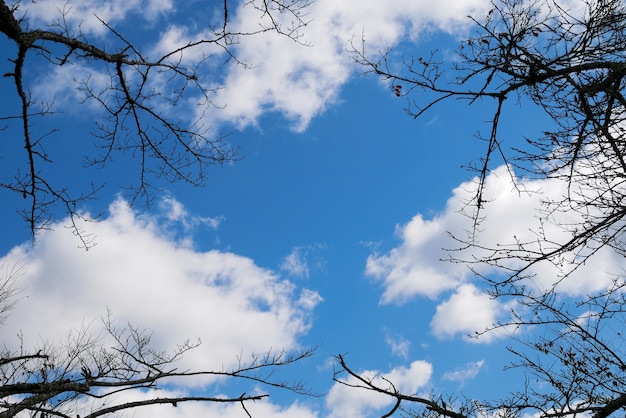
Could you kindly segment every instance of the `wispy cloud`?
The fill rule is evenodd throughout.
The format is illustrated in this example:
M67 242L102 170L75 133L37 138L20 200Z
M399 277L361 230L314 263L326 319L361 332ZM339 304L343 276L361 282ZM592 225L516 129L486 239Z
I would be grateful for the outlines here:
M444 380L459 382L462 386L469 380L474 379L483 368L485 364L485 360L480 360L478 361L469 363L463 368L457 369L453 371L445 373L442 378Z
M401 336L394 336L387 332L385 338L385 342L390 348L393 355L404 359L408 359L409 351L411 344L409 340Z
M113 0L105 2L94 0L71 1L63 0L47 0L42 2L25 2L20 5L20 10L25 12L30 19L37 25L49 25L55 22L61 22L68 25L69 32L74 33L80 28L83 34L90 35L111 35L110 30L101 22L106 22L114 27L121 22L130 19L136 19L137 23L142 22L147 26L158 16L174 10L173 0Z
M280 269L285 272L290 276L294 277L307 278L309 277L309 267L303 249L299 247L295 247L289 255L285 256L280 265Z
M220 225L225 219L223 216L206 217L190 214L183 204L171 196L167 195L160 200L159 204L160 214L169 222L183 226L185 232L189 232L201 225L217 230Z
M323 244L312 244L294 247L291 252L280 261L279 269L290 277L308 279L313 272L317 272L324 271L326 267L326 261L323 252L327 247Z

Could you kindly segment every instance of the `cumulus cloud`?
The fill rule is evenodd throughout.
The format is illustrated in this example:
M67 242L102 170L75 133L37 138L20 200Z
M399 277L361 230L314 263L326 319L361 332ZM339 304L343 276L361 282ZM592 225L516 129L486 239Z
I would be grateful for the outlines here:
M315 291L298 288L272 271L259 267L249 258L221 251L196 252L187 240L175 241L161 231L161 225L155 216L136 213L121 199L110 205L110 214L106 219L88 226L97 237L97 245L87 252L77 248L76 239L62 223L43 233L37 246L23 245L15 248L0 260L0 265L22 267L16 282L21 298L0 330L2 341L10 347L19 343L15 335L23 331L26 347L45 340L55 341L65 337L69 330L82 324L94 324L110 310L118 324L131 323L135 326L154 331L153 340L156 346L171 349L186 340L199 338L204 342L198 349L190 351L178 367L209 370L233 367L237 364L237 354L244 358L252 353L264 353L270 348L291 350L299 348L299 338L308 332L311 325L310 315L321 299Z
M364 389L356 389L347 385L360 385L356 378L350 377L344 381L346 385L338 382L333 385L326 398L326 406L331 411L328 418L361 417L380 416L376 413L384 408L392 407L393 399L384 395ZM429 383L433 369L430 363L419 360L411 363L408 368L403 366L395 368L387 373L382 373L378 371L366 370L358 374L366 379L372 379L377 386L389 389L389 382L392 382L398 391L405 394L415 394Z
M203 84L215 90L209 99L220 108L205 112L197 106L199 98L187 97L178 110L183 117L197 116L194 120L202 119L204 125L217 129L225 122L239 127L256 126L260 117L269 112L278 112L288 120L295 131L303 131L314 117L338 101L341 88L358 70L346 52L352 39L359 45L363 34L367 51L373 55L406 39L417 40L423 31L438 30L450 33L460 33L469 25L468 14L481 13L489 6L488 0L444 0L436 3L426 0L400 0L392 7L381 1L365 0L355 4L330 0L316 0L307 8L299 42L270 32L238 37L231 47L239 62L246 63L245 67L232 60L224 65L224 51L212 44L204 44L171 58L182 62L203 61L208 57L217 58L217 62L205 61L198 75ZM135 19L134 26L144 30L147 39L156 39L151 45L142 45L142 50L158 56L200 39L213 39L210 29L216 18L215 10L183 19L171 0L129 1L116 0L112 2L51 0L44 2L23 3L22 7L36 25L47 25L60 16L59 10L66 10L65 19L73 29L80 26L84 33L102 36L113 36L98 18L115 27ZM229 27L233 32L252 33L270 25L269 18L253 7L251 2L240 1L231 5ZM293 17L288 13L276 13L274 18L286 28L291 26ZM63 69L56 74L64 77L63 85L71 85L77 72ZM161 94L169 94L165 83L169 77L150 81ZM73 70L84 70L74 65ZM41 83L41 88L52 83Z
M459 247L459 243L452 236L463 238L464 231L472 230L472 220L460 213L466 204L472 197L475 187L473 179L455 188L443 211L432 219L427 220L420 214L415 215L407 224L396 226L396 234L400 241L399 245L384 254L374 253L368 257L366 265L366 274L380 281L384 289L380 303L403 303L417 296L425 296L436 300L443 292L453 290L470 279L470 272L463 264L444 262L451 257L448 251ZM486 193L496 190L500 197L489 205L489 215L486 220L499 226L494 229L485 227L487 237L481 235L481 239L511 240L515 234L515 230L527 228L528 222L533 216L528 210L528 205L522 205L505 168L500 168L492 173L487 180ZM499 225L503 217L507 220ZM509 221L516 218L516 224ZM500 206L493 210L495 205Z
M450 33L468 24L467 15L487 7L488 2L482 0L446 1L440 2L401 0L390 7L387 3L371 0L361 1L357 4L327 0L317 0L311 4L305 19L309 23L303 28L301 41L310 45L305 47L289 39L270 33L248 39L236 48L238 58L255 66L251 72L233 64L224 82L224 88L218 92L215 102L226 106L224 111L212 114L219 121L230 121L241 127L256 124L260 116L267 112L279 112L292 121L292 128L297 131L303 131L315 116L337 101L341 87L356 72L352 61L346 53L353 38L359 44L364 33L367 50L374 54L408 38L415 39L427 25ZM234 26L246 28L258 23L258 14L251 7L242 7L238 9Z
M380 280L383 284L384 290L380 303L403 303L417 295L435 298L442 292L454 288L462 281L466 272L460 265L448 265L440 262L448 257L445 248L449 248L453 243L446 231L447 219L440 217L430 220L424 220L421 214L417 214L410 222L405 225L397 227L396 234L403 243L386 254L374 254L368 257L366 265L366 274Z
M443 262L452 256L462 260L475 260L488 257L490 253L477 247L449 253L447 250L463 247L452 236L463 239L472 228L472 219L462 214L466 204L474 195L476 178L455 188L443 211L432 219L426 219L419 213L406 224L398 226L396 232L401 243L385 253L373 253L367 260L365 272L383 285L382 303L403 303L421 295L437 300L447 297L439 306L431 324L433 333L441 338L448 338L458 333L465 334L482 330L498 319L504 308L479 290L479 282L474 282L475 277L463 263ZM560 201L567 192L567 185L559 180L512 178L505 166L492 170L485 182L483 217L476 243L483 248L519 249L518 242L525 243L527 251L549 250L547 246L566 241L572 236L567 226L581 224L581 215L574 211L553 212L546 214L545 201ZM573 272L566 260L562 264L546 262L535 265L529 272L535 275L531 284L539 290L549 288L565 273L571 272L568 278L560 282L558 288L562 295L580 295L606 288L610 283L621 262L617 254L607 248L602 248L581 268ZM473 264L474 271L483 275L498 274L498 270L486 264ZM523 265L516 259L502 261L509 268L518 268ZM538 242L538 234L544 234L554 244ZM573 259L575 255L567 255L563 260Z
M454 293L450 298L439 304L430 325L435 336L439 338L449 338L457 334L472 335L495 323L501 308L499 304L488 295L481 292L474 286L470 284L462 284ZM495 337L496 333L487 333L480 341L490 340Z

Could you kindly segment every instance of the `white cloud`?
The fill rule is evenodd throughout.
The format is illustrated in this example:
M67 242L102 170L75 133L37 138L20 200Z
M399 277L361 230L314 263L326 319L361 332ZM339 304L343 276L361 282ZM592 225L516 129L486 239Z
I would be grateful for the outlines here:
M186 97L176 110L186 117L202 118L205 126L218 129L223 122L232 123L239 127L256 126L260 117L269 112L278 112L289 120L294 131L303 131L314 117L339 100L340 89L361 68L356 68L346 52L352 39L361 40L361 34L365 36L367 50L375 54L406 39L418 39L422 31L439 30L451 33L462 33L468 25L467 14L482 12L490 3L486 0L445 0L435 3L428 0L400 0L391 7L386 3L374 0L366 0L356 3L319 0L311 3L303 19L306 23L300 40L310 46L304 46L288 38L271 32L239 37L231 47L238 60L254 68L247 69L232 61L224 65L224 51L212 44L206 44L185 51L183 55L171 57L190 63L212 57L200 68L199 77L206 86L216 90L209 99L222 109L200 109L197 97ZM95 16L115 27L135 18L137 30L141 30L146 39L156 39L152 45L142 45L142 51L159 55L194 41L214 38L209 28L219 16L212 10L207 10L204 16L196 15L182 21L171 0L152 0L147 3L138 0L101 2L90 0L68 3L64 0L52 0L21 4L35 25L45 25L60 17L59 10L68 10L66 20L75 29L79 24L85 33L112 37L109 31ZM269 24L266 17L248 2L241 1L230 7L230 31L246 33L254 32ZM150 84L167 97L170 93L166 83L169 77L159 78L155 72ZM70 86L73 79L72 71L63 69L56 72L66 78L61 85ZM292 18L289 13L276 13L275 18L288 28ZM84 70L74 65L73 70Z
M246 415L240 403L196 402L181 402L175 407L170 404L166 404L147 406L127 410L126 415L138 418L194 418L198 417L215 418L240 418ZM296 402L290 405L284 406L276 405L266 398L259 401L245 403L247 411L256 418L314 418L319 415L312 409ZM68 416L78 415L83 416L87 415L95 409L101 408L102 401L80 398L77 403L72 403L66 406ZM108 407L129 402L145 400L154 398L154 392L144 391L126 391L120 393L113 399L109 399ZM163 398L172 397L179 397L188 395L184 392L168 389L160 389L157 396Z
M566 208L551 211L546 202L561 202L569 192L567 182L557 179L542 179L536 180L519 177L512 179L505 167L499 167L486 178L485 189L484 221L480 224L477 244L486 248L501 248L499 256L504 256L508 250L518 251L518 255L531 257L541 252L547 252L570 240L576 227L584 223L585 215L579 211ZM613 275L621 270L622 258L610 248L606 247L599 250L579 269L572 272L574 259L579 258L580 254L566 253L562 258L536 264L528 272L535 275L532 280L527 282L527 286L534 286L539 290L550 288L559 280L558 290L561 295L577 296L604 289L612 283ZM492 251L470 248L461 256L468 260L473 258L484 259L492 255ZM470 185L466 183L455 190L452 199L456 201L452 206L449 202L446 212L454 205L458 206L462 202L463 194L459 189L470 189ZM515 258L505 259L502 264L511 269L519 268L525 264ZM460 224L450 224L445 229L458 235L461 234ZM483 274L493 273L498 271L484 265L476 267ZM586 186L578 192L594 196L597 190L583 190ZM566 280L560 280L566 273L571 273ZM518 243L524 243L524 250L520 250ZM591 215L594 208L588 208ZM465 200L469 197L466 191Z
M443 302L437 307L436 312L431 322L431 329L435 336L439 338L449 338L457 334L473 335L477 332L483 331L486 327L495 323L500 309L498 303L488 295L480 292L476 287L470 284L465 284L460 286L450 298ZM497 335L494 333L487 333L480 341L489 340Z
M409 340L401 336L396 336L386 335L385 340L386 344L390 347L392 354L405 359L408 358L410 346L411 344Z
M224 111L212 114L219 120L235 122L239 126L256 125L258 118L264 113L270 111L280 112L292 121L292 127L297 131L304 130L313 117L338 100L341 87L357 70L346 53L351 39L356 38L360 43L361 33L365 34L367 49L374 54L396 44L405 37L416 38L420 30L431 25L446 31L453 32L469 22L466 17L471 12L487 7L488 2L482 0L446 1L440 2L405 0L394 3L393 8L384 2L369 0L354 3L329 0L318 0L313 2L305 18L309 22L303 30L302 41L310 43L310 47L304 47L286 38L270 33L246 39L236 49L237 56L244 62L256 66L251 72L233 64L225 81L225 88L217 93L216 103L226 105ZM248 28L258 24L258 13L248 7L238 9L234 26Z
M252 260L235 254L216 251L198 252L188 245L175 242L161 232L155 217L135 213L120 199L110 206L110 217L87 226L97 237L98 244L87 252L77 248L76 239L62 224L52 226L53 230L42 233L39 244L33 248L27 245L15 248L0 260L0 265L23 265L17 286L21 288L21 299L0 331L2 342L9 346L17 344L16 334L23 329L27 348L41 340L57 340L66 336L69 329L84 323L94 323L110 309L117 322L122 325L129 322L138 327L154 331L153 341L158 346L171 349L187 339L200 338L204 343L185 357L178 367L210 370L230 367L236 365L238 353L245 359L253 352L264 353L270 348L291 350L299 347L299 338L309 331L311 312L322 298L314 291L299 288L270 271L257 266Z
M185 231L188 232L199 225L205 225L212 229L217 230L220 224L224 221L224 217L220 216L214 217L204 217L190 214L183 205L183 204L170 196L163 197L159 203L159 208L168 222L180 224L184 227Z
M326 267L326 262L324 256L321 252L327 247L323 244L312 244L308 245L294 247L291 252L280 261L279 269L291 277L308 279L312 272L324 271Z
M466 381L474 379L483 368L485 364L485 360L479 360L479 361L468 363L465 367L461 369L457 369L451 372L446 372L441 379L445 380L459 382L464 385Z
M294 277L309 278L309 267L302 248L297 247L292 250L292 252L284 258L280 265L281 270L286 272L290 276Z
M295 403L286 407L276 405L268 401L258 401L245 406L251 416L261 418L314 418L318 417L318 413L305 405ZM228 405L204 405L204 408L197 407L195 411L190 411L184 415L184 417L193 418L199 417L214 418L239 418L246 415L239 404L232 404ZM145 415L146 418L155 416L153 415ZM183 415L176 415L177 418Z
M33 94L37 101L42 101L48 104L54 104L53 111L61 110L65 113L78 114L85 111L85 105L92 111L100 110L100 105L92 100L84 100L89 96L83 91L79 90L80 83L88 83L90 89L96 93L108 90L111 84L111 78L109 74L97 71L84 64L78 63L70 63L63 66L46 66L46 71L38 75L32 87ZM103 98L109 96L104 94Z
M463 264L444 262L451 256L448 250L457 248L461 245L450 234L464 239L464 232L472 229L472 220L461 213L467 202L473 197L474 181L469 181L454 189L442 213L430 220L425 220L421 214L415 215L411 221L396 228L396 234L401 240L401 244L384 254L376 253L367 258L366 274L382 282L384 288L381 303L403 303L417 296L425 296L435 299L445 292L456 288L470 279L470 271ZM499 193L497 200L491 202L485 210L489 210L486 220L489 224L483 227L484 233L480 235L481 242L491 243L512 240L516 233L524 233L534 215L531 210L533 202L517 194L505 168L501 167L493 172L488 178L485 193L491 198L495 198L491 192ZM464 253L453 253L452 256L463 257Z
M26 12L28 17L37 25L49 25L55 22L63 21L69 26L70 34L79 28L85 34L105 35L110 33L109 29L103 24L101 20L114 27L118 23L131 17L147 24L158 16L173 9L173 0L112 0L104 2L97 0L82 0L78 1L58 0L47 0L43 1L24 2L20 4L20 11Z
M461 213L475 190L475 179L455 188L443 211L433 219L427 220L419 213L407 224L396 227L400 244L386 253L374 253L367 260L366 273L380 282L384 288L380 303L402 303L419 296L437 299L451 291L452 295L439 306L431 324L434 334L442 338L482 330L493 323L503 309L498 302L492 300L471 283L475 278L465 264L440 261L452 257L462 260L476 260L492 255L489 251L471 247L451 253L445 250L463 247L460 243L450 238L450 234L462 239L472 228L472 220ZM545 213L545 201L560 201L567 192L567 184L558 180L532 180L521 178L512 179L505 167L499 167L490 173L485 182L483 216L476 243L484 248L519 249L517 242L525 242L528 253L541 250L546 251L555 243L567 241L571 236L568 226L582 223L581 215L575 211ZM561 295L580 295L603 289L610 285L613 275L620 270L621 258L608 248L603 248L581 267L560 283L558 289ZM539 263L527 272L535 275L529 285L536 286L539 290L549 288L566 272L571 270L573 254L567 254L561 265L547 262ZM497 274L502 272L484 264L473 264L474 270L484 275ZM520 260L503 258L502 263L511 268L522 267ZM537 238L539 232L546 235L548 243L540 244Z
M390 397L368 390L349 387L341 383L334 383L326 398L326 406L331 411L328 418L343 418L379 416L376 411L392 406L394 400ZM367 379L372 379L378 387L389 388L392 381L397 390L405 394L415 394L429 383L432 373L432 364L419 360L411 363L409 367L397 367L386 373L368 370L360 372L359 375ZM349 385L356 385L360 383L354 377L350 377L344 381Z
M381 299L381 303L402 303L417 295L421 295L434 298L442 292L453 288L461 282L466 274L465 269L458 265L450 265L440 262L448 257L444 248L450 248L454 243L446 234L447 219L441 218L430 220L424 220L422 216L418 214L407 224L397 228L396 233L402 241L401 245L393 249L386 254L374 254L368 257L366 267L366 274L382 281L385 289Z

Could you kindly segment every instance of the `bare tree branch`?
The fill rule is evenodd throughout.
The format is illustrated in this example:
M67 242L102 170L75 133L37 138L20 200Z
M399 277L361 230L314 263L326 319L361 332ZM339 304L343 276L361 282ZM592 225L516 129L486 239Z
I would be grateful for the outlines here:
M220 111L211 101L217 88L207 79L214 51L219 51L240 65L250 69L253 63L245 63L237 58L234 48L242 39L269 32L288 37L301 44L306 44L301 29L307 24L306 13L309 2L305 0L249 0L245 6L258 10L260 26L248 31L231 28L229 11L231 7L229 0L223 0L223 24L213 28L211 35L179 46L158 56L148 56L106 21L99 20L119 46L112 48L104 43L90 42L81 30L70 27L67 17L71 10L69 6L59 11L60 16L53 26L32 29L26 13L22 12L20 2L10 5L5 1L0 2L0 33L17 48L15 55L5 52L12 69L3 75L13 80L17 99L15 115L0 115L0 119L10 124L19 123L25 154L24 168L15 174L13 179L0 179L0 187L14 192L30 202L23 213L33 235L54 217L54 210L59 206L71 217L73 230L80 238L85 237L76 223L82 216L77 206L86 200L95 198L103 185L93 185L89 191L74 192L65 184L53 182L45 168L53 163L43 145L52 132L39 133L34 129L35 119L47 116L54 112L52 103L42 104L30 95L28 83L23 74L35 57L43 57L52 67L79 63L94 73L108 74L109 80L107 87L94 84L90 77L77 81L77 88L85 97L100 106L106 115L95 122L99 131L95 135L101 153L87 156L87 166L108 167L115 155L132 155L138 161L137 180L126 186L133 201L140 198L149 202L161 179L172 182L185 182L199 187L207 179L207 168L238 159L238 150L203 123L204 113ZM172 107L183 104L190 98L195 98L198 108L179 117L163 112L163 106ZM86 248L92 245L88 237L82 241ZM158 85L158 79L168 80L166 85ZM192 53L202 57L191 62Z
M450 250L450 261L465 263L490 295L505 302L510 316L488 327L477 335L499 330L513 332L509 350L515 357L510 367L524 370L527 379L523 388L505 399L474 403L466 410L451 411L435 400L398 393L392 383L364 378L351 370L339 356L340 370L349 374L358 383L337 382L387 395L397 402L387 416L402 409L399 403L420 405L422 409L407 416L436 416L461 417L498 416L510 418L531 414L542 417L572 417L580 415L607 418L626 408L626 345L623 336L626 314L624 270L602 272L614 281L586 294L569 294L560 288L603 250L623 259L626 254L626 54L626 6L622 0L579 0L584 12L567 10L562 2L554 0L494 0L487 16L470 18L475 27L469 39L461 43L455 60L442 61L437 51L414 58L404 58L400 71L391 51L366 51L364 42L352 44L352 57L369 72L389 81L397 97L410 97L408 113L417 118L452 100L492 102L487 133L481 138L488 144L473 167L477 172L477 188L464 210L474 223L467 236L456 236L460 251ZM480 239L487 212L486 180L495 165L506 164L514 185L522 192L525 180L548 180L563 186L564 196L544 197L536 215L538 226L528 238L502 237L500 242L484 244ZM500 120L508 109L503 105L513 102L537 107L551 119L552 127L513 147L505 148ZM544 263L554 267L555 277L535 277ZM548 285L538 287L535 278Z
M153 347L150 333L131 326L116 328L109 315L104 321L105 334L101 336L95 335L88 326L71 337L67 346L45 345L33 354L16 354L6 351L0 355L0 417L12 417L23 411L39 412L64 417L73 416L88 405L85 401L91 398L107 401L92 404L94 409L86 413L82 412L82 417L95 417L150 405L169 404L173 406L187 402L240 403L248 415L245 403L269 397L268 393L241 394L231 397L198 395L160 396L173 379L205 377L234 379L254 383L250 390L260 387L281 389L308 396L317 396L302 383L274 379L276 368L284 367L309 357L314 353L315 348L293 353L271 350L261 355L253 354L247 362L240 358L237 368L221 370L178 370L175 365L186 353L198 347L200 342L183 342L172 352L160 351ZM143 393L142 399L117 404L109 402L122 392ZM145 400L145 393L154 394ZM113 341L112 345L107 349L108 341Z

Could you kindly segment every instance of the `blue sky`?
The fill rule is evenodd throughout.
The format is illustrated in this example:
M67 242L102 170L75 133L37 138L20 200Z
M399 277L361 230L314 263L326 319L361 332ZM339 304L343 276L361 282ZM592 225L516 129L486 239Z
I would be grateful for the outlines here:
M446 232L462 233L468 220L457 212L471 188L472 173L462 167L480 156L485 144L475 138L476 131L486 128L493 102L448 102L415 121L403 111L410 97L396 98L386 82L362 74L346 53L351 38L365 36L368 49L396 47L399 54L420 55L435 47L451 59L457 41L468 32L468 13L484 14L489 5L485 0L317 1L310 8L311 23L303 32L311 45L305 47L270 34L244 40L234 51L256 68L245 70L231 64L217 65L206 80L223 86L214 99L224 109L211 108L206 121L240 147L242 160L209 170L205 187L161 183L162 191L152 206L129 207L119 186L136 175L130 158L118 158L108 169L83 171L81 155L92 150L90 133L100 113L89 103L80 106L72 83L88 71L77 64L52 71L41 61L29 71L33 95L54 101L61 113L37 121L37 129L61 128L47 140L54 165L49 168L51 177L78 189L92 180L107 183L96 201L87 202L81 210L102 216L99 222L84 225L98 244L86 253L61 218L32 245L26 226L15 212L23 207L22 197L1 191L2 269L21 268L17 278L24 296L0 332L9 346L22 329L29 344L66 335L74 327L93 323L109 309L122 324L128 321L153 330L156 342L167 346L188 338L201 338L205 343L183 363L195 368L234 364L237 354L320 345L316 356L282 373L309 382L313 390L329 395L313 399L273 392L269 400L251 408L256 417L378 417L389 402L332 384L332 355L344 354L356 370L389 376L408 392L494 398L510 389L494 382L524 383L515 372L500 373L507 362L506 341L495 333L473 341L465 337L504 315L507 307L486 297L465 266L440 261L452 245ZM193 2L187 7L166 0L111 2L110 9L86 0L71 2L70 23L83 22L83 31L95 40L106 39L108 33L91 18L94 12L149 50L157 51L201 33L212 13L212 2ZM487 191L500 199L491 206L483 240L493 242L526 233L533 225L537 199L515 192L504 169L493 171ZM545 123L537 111L528 106L507 108L503 122L509 146L542 129ZM238 406L197 405L146 411L147 416L244 416ZM26 158L14 130L3 131L1 176L12 175L13 163L20 164ZM45 22L64 1L48 0L26 5L33 22ZM9 113L17 101L7 78L1 80L3 114ZM247 8L236 10L234 25L255 25L258 18ZM603 278L581 279L569 289L573 295L595 287ZM528 181L527 187L559 194L561 185ZM200 382L215 394L231 389L220 382ZM616 261L605 255L605 266Z

